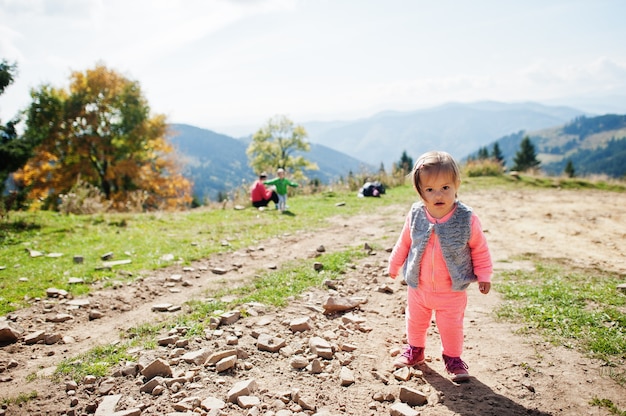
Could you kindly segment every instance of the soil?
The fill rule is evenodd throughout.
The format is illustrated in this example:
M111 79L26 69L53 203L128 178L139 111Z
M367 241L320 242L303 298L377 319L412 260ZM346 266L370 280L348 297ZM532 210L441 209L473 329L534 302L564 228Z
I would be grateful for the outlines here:
M528 255L573 266L606 270L626 276L626 194L591 191L543 190L496 191L486 190L464 193L461 188L461 199L479 214L489 242L495 269L491 293L482 296L474 284L468 289L469 303L466 313L464 359L469 366L471 381L460 385L449 381L441 361L437 327L432 325L426 352L427 363L407 374L394 374L393 359L404 343L404 307L406 286L386 276L387 258L402 225L408 206L394 205L366 217L333 217L329 229L278 236L246 249L215 256L195 263L189 268L175 266L149 273L130 284L92 291L88 297L90 308L69 308L66 300L44 299L7 317L30 333L39 330L63 335L63 340L53 344L19 342L0 348L0 361L6 368L0 375L0 398L8 399L35 392L38 396L20 404L5 403L1 411L8 415L77 415L93 413L105 395L121 395L116 414L178 414L287 415L291 414L348 415L405 414L391 408L400 402L400 392L403 386L423 392L428 402L412 409L422 415L610 415L609 409L591 405L592 398L609 399L620 409L626 409L626 388L610 378L611 371L624 374L624 365L613 369L570 348L553 345L538 335L528 335L521 324L501 321L493 313L503 301L498 292L498 274L504 270L534 269ZM115 343L123 332L144 323L171 319L172 315L185 313L184 303L191 299L206 299L225 283L233 287L253 280L260 270L281 266L283 262L315 257L322 246L328 252L369 245L376 248L328 287L314 288L279 309L253 305L249 316L243 317L233 324L220 327L226 333L221 337L194 337L184 350L191 351L206 348L214 352L228 348L226 339L239 350L237 366L221 373L202 365L188 365L171 359L172 348L162 347L139 353L165 357L177 372L195 375L180 387L166 389L160 396L141 393L142 375L105 378L112 387L104 392L80 382L74 392L67 393L65 380L55 381L49 376L63 359L74 357L98 345ZM184 397L215 397L225 401L235 382L254 379L258 388L251 394L261 402L248 410L235 403L227 403L221 413L196 407L195 413L181 404ZM314 335L327 339L336 351L332 359L323 361L322 373L291 367L291 359L298 354L311 358L307 340ZM363 320L355 323L346 319L346 313L323 314L322 304L330 295L363 301L349 313ZM279 352L259 351L255 332L264 332L286 340L288 348ZM307 316L313 327L308 331L292 333L289 322ZM154 312L155 304L183 305L179 312ZM74 319L60 323L47 322L46 318L59 313L70 313ZM342 387L340 380L341 368L350 369L355 381ZM90 309L99 309L104 315L98 319L89 319ZM222 276L212 272L215 267L227 270ZM280 215L271 209L258 215ZM177 274L183 278L179 281L170 279Z

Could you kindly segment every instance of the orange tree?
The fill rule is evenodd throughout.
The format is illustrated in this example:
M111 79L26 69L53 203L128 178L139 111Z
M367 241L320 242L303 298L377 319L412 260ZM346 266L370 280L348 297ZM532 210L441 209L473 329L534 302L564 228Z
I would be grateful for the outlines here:
M164 115L149 116L150 110L137 82L131 81L102 65L97 65L94 69L72 73L69 91L45 85L31 91L32 102L26 112L25 137L40 144L35 150L35 154L14 176L15 181L26 189L32 207L43 201L43 207L55 207L60 195L69 192L79 180L99 189L115 210L123 210L141 194L144 209L176 209L188 206L191 201L191 182L180 173L178 164L173 157L173 149L167 138L167 125Z

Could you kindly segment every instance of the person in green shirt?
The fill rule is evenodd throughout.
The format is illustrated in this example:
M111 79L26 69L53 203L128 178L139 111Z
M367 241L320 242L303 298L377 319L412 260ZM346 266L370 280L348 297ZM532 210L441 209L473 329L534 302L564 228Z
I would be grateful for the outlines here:
M286 202L287 202L287 186L298 187L298 184L286 178L285 177L285 172L283 168L278 168L277 173L278 177L270 180L264 181L264 185L271 185L275 186L276 192L278 195L279 203L278 201L277 208L283 213L287 208Z

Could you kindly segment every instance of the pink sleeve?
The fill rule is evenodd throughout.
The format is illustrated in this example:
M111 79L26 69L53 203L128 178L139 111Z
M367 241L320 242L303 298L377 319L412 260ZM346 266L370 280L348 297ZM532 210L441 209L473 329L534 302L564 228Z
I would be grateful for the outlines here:
M472 214L471 229L471 234L469 242L474 270L474 273L477 277L479 282L490 282L493 269L491 257L485 235L484 235L480 221L476 214Z
M402 231L390 255L388 270L389 277L395 278L404 264L408 255L412 243L410 225L410 215L407 215Z

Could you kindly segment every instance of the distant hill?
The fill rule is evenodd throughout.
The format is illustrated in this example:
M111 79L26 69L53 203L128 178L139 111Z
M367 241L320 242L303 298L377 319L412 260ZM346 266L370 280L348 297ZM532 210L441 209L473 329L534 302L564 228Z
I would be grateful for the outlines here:
M351 121L317 122L302 123L309 135L309 141L327 146L375 166L383 163L386 170L390 170L393 163L398 161L405 150L409 156L415 159L424 152L430 150L446 150L458 159L465 157L480 147L506 135L523 130L535 130L564 124L578 116L585 115L582 111L568 107L556 106L547 106L535 103L510 104L497 102L478 102L467 104L448 104L433 108L408 112L389 111L380 113L368 118Z
M626 176L626 115L616 115L608 114L603 116L589 117L583 116L577 117L569 122L556 127L532 131L521 131L503 137L485 146L490 151L497 142L509 168L513 166L513 160L523 137L528 136L536 149L538 158L541 162L541 170L550 175L558 175L562 174L568 161L572 162L577 175L584 176L596 174L603 174L617 179Z
M201 201L207 199L216 200L220 192L224 193L252 183L256 178L255 174L248 165L246 150L250 139L237 139L208 130L184 124L169 124L170 131L169 140L176 149L183 166L183 173L194 182L193 194ZM319 170L305 172L310 179L318 179L323 183L330 183L342 177L346 177L350 172L357 173L364 171L369 172L373 171L373 167L353 157L341 153L323 145L311 143L311 151L304 155L311 161L317 163ZM273 173L269 172L271 178Z

